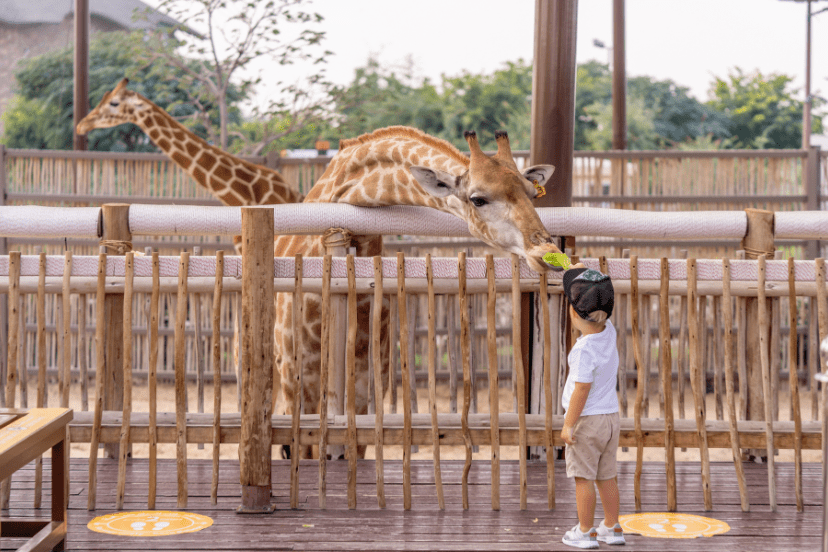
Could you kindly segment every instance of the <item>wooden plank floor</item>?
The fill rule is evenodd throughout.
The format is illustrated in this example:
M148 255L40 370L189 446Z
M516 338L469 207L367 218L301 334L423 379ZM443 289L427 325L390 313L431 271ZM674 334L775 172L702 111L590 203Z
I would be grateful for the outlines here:
M402 463L387 461L385 473L387 508L379 511L376 500L373 461L363 461L358 468L358 510L347 510L347 462L328 462L328 510L318 509L316 462L303 462L300 471L300 509L289 509L289 462L275 460L273 473L275 513L268 515L236 515L240 494L238 462L222 461L218 507L210 505L211 462L189 461L189 504L186 510L211 517L215 524L199 532L169 537L125 538L92 532L85 527L92 518L115 512L117 460L99 460L97 511L87 512L87 459L72 458L68 550L310 550L421 550L425 551L550 550L573 550L561 543L562 533L576 523L574 485L566 477L563 462L557 463L557 509L547 510L545 464L529 463L529 510L519 511L518 463L503 461L501 472L501 512L491 511L488 463L475 463L470 474L470 511L462 511L460 480L463 462L446 461L441 464L447 508L442 512L438 511L431 461L412 461L412 511L402 511ZM766 465L745 464L750 493L751 513L741 512L734 466L730 463L712 463L711 468L714 511L704 512L699 463L680 463L677 468L679 511L716 518L732 526L728 533L710 538L665 540L629 535L626 550L681 552L715 549L734 551L819 551L821 539L822 493L821 464L804 464L805 513L796 513L792 464L777 462L778 512L769 512ZM43 511L32 510L34 470L32 464L15 474L12 484L11 517L47 516L50 494L44 490ZM642 503L644 512L664 512L666 501L664 464L652 463L644 466L642 481ZM129 462L124 511L147 509L148 461L138 458ZM175 460L159 460L157 510L176 510ZM622 514L634 512L633 479L634 463L619 464ZM21 542L2 538L2 549L15 549ZM48 491L50 479L47 457L43 485ZM596 520L603 516L599 503Z

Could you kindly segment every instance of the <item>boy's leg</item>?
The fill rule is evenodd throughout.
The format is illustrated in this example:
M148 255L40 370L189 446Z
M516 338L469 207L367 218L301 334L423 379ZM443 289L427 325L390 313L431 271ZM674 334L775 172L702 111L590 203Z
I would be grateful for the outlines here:
M580 529L584 534L594 527L594 515L596 503L596 496L595 492L594 481L578 477L575 477L577 513L580 525Z
M604 526L612 528L618 521L620 497L616 478L604 480L596 480L596 485L600 494L602 504L604 511Z

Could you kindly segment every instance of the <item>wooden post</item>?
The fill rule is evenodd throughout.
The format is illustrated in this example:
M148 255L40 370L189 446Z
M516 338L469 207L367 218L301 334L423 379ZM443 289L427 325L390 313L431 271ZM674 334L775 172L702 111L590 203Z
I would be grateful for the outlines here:
M746 407L747 420L759 421L764 420L765 413L762 389L762 376L760 348L756 346L760 339L760 327L758 298L747 298L745 302L746 312L746 373L747 388ZM773 257L774 243L773 229L774 214L769 211L754 209L746 209L747 221L747 232L741 243L741 247L745 252L747 259L756 260L762 253ZM763 456L767 453L760 449L751 449L750 454L757 457ZM766 307L768 313L772 307L769 299ZM769 334L763 338L769 342L770 338Z
M105 297L104 320L106 333L104 358L105 366L105 385L103 411L123 411L123 319L124 293L107 293ZM103 204L102 209L102 245L107 248L107 253L111 255L123 255L132 250L132 237L129 227L129 204ZM117 443L104 444L105 456L112 459L118 458L119 448Z
M75 42L74 53L73 119L73 149L77 151L85 151L87 147L87 136L77 134L76 127L88 113L89 91L89 39L90 21L89 0L75 0L74 31Z
M487 305L487 332L488 370L491 446L491 498L493 510L500 510L500 442L499 419L499 392L496 335L495 331L496 325L496 285L494 269L494 258L489 253L486 257L486 271L488 284Z
M805 146L807 150L807 156L803 172L804 180L804 186L807 197L806 207L810 211L817 211L821 210L821 200L820 191L821 181L820 168L821 152L818 146L811 147ZM820 242L815 240L811 240L807 242L806 251L806 258L810 259L814 259L821 256L820 246ZM810 102L806 101L806 108L810 106Z
M676 511L677 505L676 495L675 442L672 392L672 357L671 353L672 337L670 330L669 305L669 267L667 258L661 258L661 282L659 300L659 327L660 331L659 340L659 352L661 376L664 401L663 413L665 421L665 441L668 511Z
M240 513L270 513L274 510L271 504L271 400L273 384L273 353L274 295L273 268L274 210L268 207L247 207L242 209L242 237L243 247L242 270L242 315L241 355L243 388L239 456L240 462L241 506L236 510Z
M471 376L471 346L468 299L466 291L467 282L466 265L466 252L458 252L458 292L460 316L460 336L461 358L463 369L463 407L461 415L461 426L463 434L465 449L465 460L462 479L462 490L463 510L469 510L468 478L472 460L472 442L468 424L468 418L470 406L472 385Z

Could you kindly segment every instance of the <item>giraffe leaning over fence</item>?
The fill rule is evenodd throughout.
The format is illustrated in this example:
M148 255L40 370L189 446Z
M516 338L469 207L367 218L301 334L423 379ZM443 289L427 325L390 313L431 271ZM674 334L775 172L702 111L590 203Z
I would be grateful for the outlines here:
M208 143L188 129L163 109L137 92L127 89L128 79L124 78L112 91L105 94L98 106L87 115L77 126L77 133L86 135L91 129L108 128L125 123L133 123L140 127L150 138L170 159L181 167L198 183L225 205L236 206L294 203L302 202L302 195L287 183L279 172L234 156Z
M361 206L386 206L403 205L431 207L464 219L471 234L489 245L524 257L532 269L542 273L550 268L541 258L548 252L560 252L544 227L531 201L540 193L554 170L551 165L538 165L519 171L513 159L506 132L497 132L498 152L491 158L481 151L475 132L465 133L472 154L468 158L449 143L412 128L398 126L381 129L357 138L341 141L339 151L305 199L306 203L346 203ZM303 399L306 412L316 412L319 404L321 348L320 296L306 293L304 306L303 347ZM277 294L275 333L276 365L281 375L283 396L290 397L293 356L292 294ZM356 343L356 414L367 414L370 376L368 350L371 295L360 295L357 306L358 332ZM275 256L320 256L326 253L323 236L277 236L275 243ZM354 247L357 256L381 256L383 249L382 236L346 236L346 247ZM382 368L384 387L388 380L388 331L386 322L381 331ZM338 392L329 386L328 397L335 404ZM388 308L384 304L382 318L388 321Z

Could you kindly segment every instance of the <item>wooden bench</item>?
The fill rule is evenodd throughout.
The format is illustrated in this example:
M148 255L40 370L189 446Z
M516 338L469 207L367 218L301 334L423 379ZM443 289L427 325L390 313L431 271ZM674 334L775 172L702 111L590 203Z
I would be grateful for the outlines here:
M19 550L34 551L63 550L67 531L67 479L66 460L68 453L66 446L67 427L73 416L73 410L64 408L42 408L26 410L0 409L0 480L6 480L16 471L37 458L52 448L52 498L51 519L27 518L0 518L0 536L5 537L30 539Z

